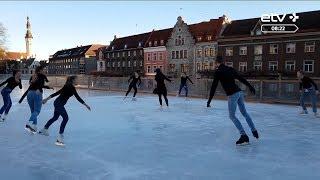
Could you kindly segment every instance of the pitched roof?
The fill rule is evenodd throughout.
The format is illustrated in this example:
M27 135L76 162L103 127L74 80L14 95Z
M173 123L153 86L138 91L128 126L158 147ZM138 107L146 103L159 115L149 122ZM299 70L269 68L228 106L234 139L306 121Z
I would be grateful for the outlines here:
M224 38L241 37L250 36L251 32L258 22L260 22L260 18L252 18L250 19L236 20L231 22L231 24L227 25L221 36ZM299 28L300 29L296 32L298 33L302 32L319 31L320 29L320 20L319 22L320 16L320 11L310 11L308 12L304 12L296 13L296 15L300 17L299 18L295 23ZM288 19L290 18L285 18L284 22L282 23L287 24L292 24L291 20ZM273 34L267 34L269 36Z
M5 52L4 57L3 59L8 60L14 60L23 59L27 58L27 54L24 52Z
M198 37L201 37L201 42L215 41L217 38L221 30L223 25L224 17L220 17L217 19L210 19L210 21L206 21L195 24L188 25L190 31L197 43L198 41ZM211 40L208 40L207 36L211 36Z
M77 57L88 55L90 56L94 56L96 55L95 50L104 45L85 45L87 46L82 46L69 49L61 50L56 52L50 59L72 58Z
M115 51L119 50L135 48L143 48L145 44L150 36L151 32L148 32L146 33L135 35L119 38L117 38L112 41L107 49L107 51L110 51L115 50ZM140 47L139 45L140 43Z
M170 36L171 36L172 28L168 28L168 29L157 30L152 31L150 36L148 40L148 42L146 42L145 47L151 47L162 46L166 44ZM163 44L161 44L161 40L163 40ZM149 44L151 41L151 46L149 46ZM155 44L155 41L157 41L157 44Z

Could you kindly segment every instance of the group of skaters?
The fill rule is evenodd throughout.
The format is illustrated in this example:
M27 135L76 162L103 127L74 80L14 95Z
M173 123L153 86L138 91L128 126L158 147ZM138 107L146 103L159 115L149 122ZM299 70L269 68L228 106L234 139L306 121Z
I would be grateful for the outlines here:
M66 81L65 85L59 90L44 99L43 98L43 89L54 89L51 87L45 84L49 82L43 71L43 66L38 66L29 81L29 87L18 102L21 103L27 95L27 100L30 110L30 117L24 128L32 134L38 133L42 135L49 136L48 130L52 123L54 123L61 115L62 119L60 127L59 134L56 141L56 145L64 145L64 137L63 139L64 130L69 119L65 106L71 96L75 96L77 100L89 110L91 109L78 94L75 87L77 83L77 76L69 76ZM216 69L214 74L214 78L207 103L207 108L211 107L211 101L216 91L219 81L228 97L228 106L229 116L231 120L240 133L240 138L236 142L237 145L249 144L249 138L241 123L235 114L236 113L237 106L244 117L251 130L253 136L258 139L259 138L259 134L250 116L246 110L244 94L237 84L235 80L238 80L249 88L252 94L255 94L255 88L234 69L225 65L221 56L217 56L215 63ZM318 92L318 88L312 79L304 75L302 71L298 71L297 74L300 84L300 89L301 95L300 102L302 109L301 114L308 114L304 101L309 96L311 97L312 107L314 115L318 117L317 109L316 105ZM22 89L21 78L21 71L14 71L12 76L0 84L0 86L6 85L1 92L3 99L3 105L0 110L0 121L5 121L10 109L12 105L10 94L18 85L20 89ZM153 91L153 93L158 95L161 108L162 106L162 97L163 97L167 106L169 106L169 102L167 96L167 89L164 81L173 82L167 76L162 73L160 69L156 69L155 81L157 82L156 87ZM44 104L52 98L57 97L54 102L54 112L53 116L40 131L37 131L37 119L41 111L42 104ZM129 83L129 88L125 95L125 99L133 88L134 91L133 96L133 100L136 100L137 90L141 83L141 79L138 72L135 72L128 81ZM193 84L192 80L184 73L181 77L181 80L178 95L180 95L183 88L185 91L185 96L188 97L188 81Z

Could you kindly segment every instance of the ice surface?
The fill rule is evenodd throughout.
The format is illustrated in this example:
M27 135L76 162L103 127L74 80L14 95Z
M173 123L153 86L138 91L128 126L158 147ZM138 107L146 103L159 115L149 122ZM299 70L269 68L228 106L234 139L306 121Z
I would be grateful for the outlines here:
M45 180L49 179L66 180L74 179L91 180L215 180L221 179L232 180L294 179L299 180L320 179L320 119L316 119L312 115L302 116L298 115L299 108L294 106L274 105L247 103L247 107L261 135L259 142L253 138L247 125L242 117L238 114L251 139L251 146L235 147L235 142L239 136L237 131L228 117L226 101L213 101L213 107L209 109L205 107L207 101L203 99L192 99L186 102L183 98L169 97L170 108L159 108L156 96L138 94L138 101L133 101L129 98L123 102L121 94L90 91L81 91L81 95L92 107L91 113L73 98L69 102L66 107L70 118L65 134L66 147L58 147L54 144L61 121L57 121L50 129L50 136L30 135L25 132L24 126L29 116L29 109L25 100L22 104L16 104L22 92L16 89L12 94L13 102L13 107L5 123L0 125L0 179L7 180ZM42 127L53 114L53 99L48 104L44 105L39 118L38 128ZM45 98L50 91L46 90Z

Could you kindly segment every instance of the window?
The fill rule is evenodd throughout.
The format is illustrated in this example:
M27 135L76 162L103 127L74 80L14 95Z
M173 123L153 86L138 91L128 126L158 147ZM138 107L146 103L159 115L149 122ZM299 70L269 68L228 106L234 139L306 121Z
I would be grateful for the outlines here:
M110 67L110 62L107 62L107 67Z
M112 62L112 67L115 67L115 62Z
M138 45L140 48L142 44L140 41Z
M123 52L122 55L122 57L125 57L125 52Z
M199 62L197 62L196 67L197 71L201 71L201 63Z
M178 39L175 39L175 45L178 45Z
M226 56L232 56L233 54L233 47L227 47L225 52L226 54Z
M187 65L185 64L181 64L181 72L187 72Z
M181 39L181 44L184 45L184 38Z
M209 63L205 62L204 64L203 62L203 70L209 70L210 66L209 68Z
M225 62L226 66L233 67L233 62L226 62L226 64Z
M120 67L121 63L120 61L116 64L118 64L118 67Z
M239 71L242 72L246 72L247 70L247 62L239 62Z
M286 46L286 53L295 53L296 45L295 43L287 43Z
M183 59L183 50L180 50L180 59Z
M262 48L263 50L263 46L261 45L255 45L254 48L254 55L262 55L263 51Z
M125 67L125 61L122 62L122 67Z
M202 39L202 37L197 37L197 41L201 41Z
M256 71L261 71L262 69L262 62L260 61L254 61L253 64L253 69Z
M262 33L260 29L257 29L256 31L256 35L261 35Z
M174 72L175 70L175 64L169 64L170 72Z
M149 45L150 48L152 46L152 42L150 40Z
M187 50L184 50L183 53L185 59L189 57L188 56Z
M131 61L128 61L128 67L131 67Z
M151 66L147 66L147 73L151 73Z
M277 71L278 69L278 62L276 61L270 61L269 64L269 71Z
M175 59L175 51L172 51L172 59Z
M202 51L203 50L199 49L197 51L197 57L199 57L199 59L202 55Z
M315 52L315 42L305 42L305 52Z
M163 59L163 53L161 51L159 54L159 60L162 61Z
M136 51L133 51L133 56L136 56Z
M276 44L271 44L270 47L270 54L278 54L278 45Z
M179 59L180 58L179 53L179 51L176 51L176 57L174 58Z
M247 55L247 46L240 46L239 49L239 55Z
M286 71L295 71L295 61L286 61L285 63L285 67Z
M207 48L205 48L205 57L208 57L209 55L209 49Z
M164 40L161 40L160 43L162 45L164 45Z
M303 66L303 68L304 72L311 73L315 72L314 71L314 61L312 60L305 60Z
M143 61L140 61L140 67L144 66L143 65Z
M128 52L128 56L131 56L131 52L129 50Z
M127 45L125 43L124 49L128 48L127 47Z
M211 41L212 40L212 36L210 35L208 35L207 38L208 41Z
M153 71L155 72L157 68L156 66L153 66Z
M115 57L115 53L112 53L112 57L114 58Z
M133 63L134 68L135 67L136 67L137 64L135 60Z
M150 61L151 59L151 53L148 53L147 56L147 61Z
M157 46L157 43L159 42L155 41L154 42L154 46Z
M143 50L140 50L140 54L142 57L143 53Z
M210 57L214 57L215 55L215 48L210 48L209 52L210 50Z
M117 57L120 57L120 52L118 52L117 55Z

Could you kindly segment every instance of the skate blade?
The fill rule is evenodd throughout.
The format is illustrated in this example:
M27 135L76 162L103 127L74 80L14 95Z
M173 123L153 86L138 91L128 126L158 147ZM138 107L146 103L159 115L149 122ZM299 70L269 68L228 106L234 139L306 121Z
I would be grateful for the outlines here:
M247 143L237 144L235 145L237 146L245 146L250 145L250 142L245 142Z
M28 128L25 128L25 129L29 134L34 135L37 133L33 131Z
M55 142L55 145L62 147L66 146L65 145L64 143L59 142Z

